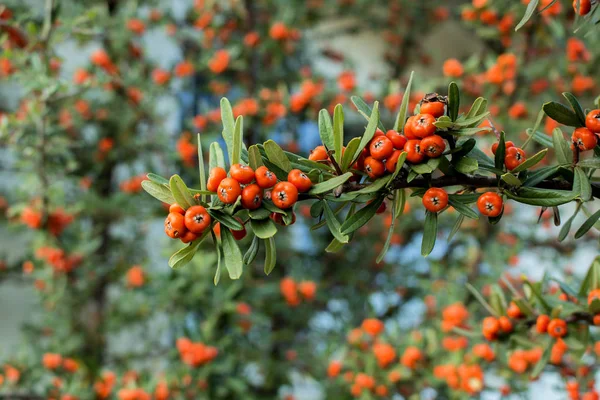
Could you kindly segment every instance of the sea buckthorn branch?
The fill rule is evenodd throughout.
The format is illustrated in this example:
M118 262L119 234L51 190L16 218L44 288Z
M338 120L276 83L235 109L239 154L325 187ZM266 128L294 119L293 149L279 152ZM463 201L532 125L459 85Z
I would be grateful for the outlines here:
M454 230L458 229L465 218L479 219L469 205L476 203L480 212L494 224L501 219L506 199L544 208L553 207L576 201L582 204L600 195L600 188L589 182L594 170L600 167L597 157L580 161L572 154L593 149L597 144L596 132L600 133L600 110L590 111L587 118L574 96L564 93L572 109L556 103L544 104L544 113L565 125L577 127L571 138L572 147L557 127L551 141L537 132L537 126L530 131L530 139L554 149L558 164L537 169L533 168L547 156L547 148L528 158L524 150L505 140L505 133L500 131L498 141L492 146L493 160L476 147L476 140L468 137L488 128L478 126L488 117L486 99L477 98L466 113L459 113L460 93L457 84L450 83L447 96L427 94L410 116L407 101L403 101L393 127L386 132L379 115L378 101L371 107L358 97L351 98L357 109L367 120L364 136L352 138L344 147L344 118L341 104L335 107L332 118L326 110L319 112L319 132L323 145L315 148L307 159L283 150L272 140L245 148L242 143L243 116L235 118L228 100L224 98L220 104L224 138L231 167L227 173L224 153L217 142L210 145L210 177L200 176L202 190L190 190L177 174L168 180L152 174L142 185L151 195L172 206L164 225L167 235L191 244L172 256L168 265L178 268L191 260L203 239L210 233L231 278L240 278L243 267L255 259L261 239L267 250L265 272L269 274L275 263L274 237L278 230L277 225L289 225L295 222L293 207L297 201L312 201L311 216L320 220L312 229L326 225L334 238L326 250L336 252L351 239L354 232L366 224L376 214L385 211L387 199L392 202L393 222L402 214L407 195L404 189L412 189L411 196L421 196L426 212L421 254L427 257L436 243L438 214L452 207L460 214ZM236 241L246 236L246 225L250 225L257 238L244 257ZM580 229L579 236L588 231L600 217L597 212ZM387 240L377 260L381 261L389 246L394 226L392 222ZM444 187L459 187L455 193L448 194ZM411 77L403 100L410 96ZM489 189L484 194L478 193L475 189Z

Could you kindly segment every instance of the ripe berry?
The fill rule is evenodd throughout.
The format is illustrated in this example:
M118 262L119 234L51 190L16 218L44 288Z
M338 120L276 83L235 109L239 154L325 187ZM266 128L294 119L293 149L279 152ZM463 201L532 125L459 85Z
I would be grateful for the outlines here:
M593 149L597 144L598 139L596 135L592 131L587 128L580 127L580 128L575 129L571 137L573 145L577 147L581 151L585 151Z
M198 235L190 231L186 232L180 239L183 243L189 243L196 239L198 236Z
M396 131L394 130L388 130L386 134L386 136L392 143L394 148L402 151L407 140L407 138Z
M505 141L505 149L507 149L511 147L514 147L514 143L511 141ZM496 154L497 149L498 145L498 143L494 143L491 149L493 154Z
M188 230L196 234L200 234L209 226L211 222L211 218L207 211L202 205L196 205L189 208L188 209L185 214L185 225Z
M244 187L241 194L241 203L243 207L247 209L252 210L256 209L260 207L262 202L263 191L258 184L251 184Z
M249 184L254 180L255 176L254 170L248 166L240 164L233 164L230 169L230 176L241 184Z
M505 160L505 164L508 170L512 170L522 163L526 160L525 152L521 148L515 147L511 147L506 149Z
M413 164L417 164L422 162L426 158L425 154L421 151L421 140L411 140L413 139L407 141L405 145L404 149L407 153L407 161Z
M591 111L587 114L585 123L587 128L591 131L595 133L600 133L600 109L596 109Z
M238 217L235 218L242 224L242 229L240 230L236 230L230 229L231 232L235 240L240 240L244 238L247 234L247 232L242 220Z
M403 130L404 136L409 140L414 139L418 139L413 130L414 123L416 116L410 116L406 121Z
M207 189L212 192L216 192L220 183L223 179L227 178L227 173L224 168L219 167L215 167L211 169L207 182Z
M392 141L385 136L379 136L371 140L369 147L370 155L375 159L381 161L385 159L390 156L393 152L394 148Z
M298 189L292 183L284 181L277 183L273 189L271 194L271 198L275 206L281 209L287 209L293 206L296 202L298 198Z
M539 333L546 333L549 325L550 319L548 315L543 315L543 314L539 316L538 317L536 321L536 331Z
M309 156L309 160L318 161L324 161L329 159L327 151L324 146L321 145L312 150Z
M434 102L422 103L420 108L420 112L424 114L430 114L434 117L437 118L444 115L445 111L445 107L444 103L438 101Z
M553 319L549 322L548 326L547 331L550 336L555 338L559 338L564 337L567 333L567 326L566 321L559 319Z
M298 169L292 169L288 174L288 181L294 185L298 190L300 192L307 192L312 187L312 183L309 177L305 173Z
M432 158L436 158L441 156L446 147L445 142L440 136L436 135L432 135L425 138L421 141L420 146L424 154Z
M580 15L581 16L583 16L589 13L591 9L591 0L573 0L573 3L572 3L574 11ZM579 9L577 9L577 5L579 1Z
M394 173L398 162L399 157L403 151L399 150L395 150L389 158L385 161L385 165L386 169L389 173Z
M184 217L181 213L169 213L165 221L164 226L165 232L169 237L174 238L178 238L184 235L187 230L185 226Z
M226 178L221 181L218 187L217 194L220 200L221 201L226 204L234 204L241 193L241 189L240 185L238 181L232 178Z
M375 133L374 134L374 138L381 136L385 136L385 134L381 129L377 128Z
M379 207L376 211L376 214L381 214L385 212L387 208L386 202L384 201Z
M512 331L513 327L512 323L509 318L505 316L501 316L498 320L499 324L500 324L500 328L503 333L508 333Z
M439 188L429 188L425 193L422 198L422 202L426 209L431 212L436 213L440 211L446 207L448 203L448 196L447 192L443 189Z
M496 217L501 214L503 207L503 202L502 198L498 193L492 192L486 192L481 195L478 199L477 204L479 210L481 214L490 217Z
M176 203L174 203L170 205L169 209L169 213L178 213L183 215L185 214L185 210Z
M385 172L385 167L382 161L377 160L370 156L365 159L364 166L365 171L371 179L374 179L383 176Z
M256 182L261 188L265 189L273 187L277 182L277 178L275 174L269 170L266 166L261 166L255 170L255 176Z
M430 114L418 114L415 118L412 124L412 133L417 137L422 139L435 133L436 129L435 124L434 126L435 118Z
M484 318L482 325L482 332L484 336L487 340L495 340L497 335L500 330L500 323L497 318L491 316Z

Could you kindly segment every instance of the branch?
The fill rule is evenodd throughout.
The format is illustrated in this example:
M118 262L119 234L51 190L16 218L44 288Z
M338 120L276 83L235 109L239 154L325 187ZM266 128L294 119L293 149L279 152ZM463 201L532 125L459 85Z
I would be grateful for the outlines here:
M390 185L394 189L409 188L413 187L424 188L433 187L464 186L478 188L498 187L499 180L495 177L490 177L479 175L466 175L463 174L454 176L444 176L428 180L421 178L417 178L408 183L406 180L396 180ZM565 181L545 180L534 186L538 188L561 190L572 190L572 183Z

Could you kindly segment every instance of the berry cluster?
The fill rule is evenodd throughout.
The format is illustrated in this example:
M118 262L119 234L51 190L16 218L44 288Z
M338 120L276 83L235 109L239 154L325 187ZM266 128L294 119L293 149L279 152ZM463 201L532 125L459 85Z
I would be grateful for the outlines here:
M587 115L585 121L585 127L576 128L571 137L572 143L572 148L577 147L578 150L582 152L594 149L598 142L598 135L600 135L600 109L596 109L590 111Z

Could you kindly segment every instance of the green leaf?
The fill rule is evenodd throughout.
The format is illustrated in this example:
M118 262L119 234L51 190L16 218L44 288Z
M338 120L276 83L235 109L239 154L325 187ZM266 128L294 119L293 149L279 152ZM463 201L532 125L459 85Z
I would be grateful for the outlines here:
M573 192L560 190L540 189L536 188L521 187L518 190L516 195L509 191L505 191L506 196L520 203L538 206L549 207L556 206L570 202L577 197Z
M200 187L202 191L207 191L207 181L204 162L203 156L203 152L200 134L199 132L197 135L197 151L199 162L199 175ZM204 194L202 196L202 201L206 202L208 197Z
M526 130L526 131L528 135L532 135L534 141L535 141L540 144L544 147L549 148L553 148L554 146L551 136L547 134L544 132L536 131L532 134L530 130Z
M146 175L149 180L155 183L165 185L169 185L169 180L159 175L153 173L149 173Z
M162 184L156 183L153 181L148 180L144 180L141 184L142 188L149 194L160 201L168 204L172 204L176 202L169 188Z
M556 174L560 168L559 166L548 166L550 167L545 167L530 173L526 180L523 183L524 186L535 186L544 180Z
M394 194L392 206L392 219L384 245L376 260L376 263L380 263L383 259L389 249L394 232L395 224L398 216L402 213L405 201L405 194L404 190L395 190Z
M389 183L391 179L391 175L389 175L378 179L359 190L352 193L357 194L363 194L374 193L381 190L381 189Z
M248 214L251 219L265 219L270 217L271 213L272 212L267 209L262 207L257 209L248 211Z
M452 153L452 157L453 161L465 156L471 152L475 146L476 144L476 140L472 138L470 138L457 145L457 146Z
M533 369L530 377L533 379L537 378L543 371L550 359L551 353L551 345L547 344L545 348L541 358L537 363Z
M456 136L469 136L481 133L482 132L487 132L491 131L491 127L477 127L473 128L463 128L456 130L452 131L451 133Z
M572 152L570 146L564 138L563 134L560 128L555 128L552 135L553 141L553 146L555 150L557 160L559 164L568 164L572 163Z
M221 237L223 252L223 259L231 279L240 279L242 272L244 263L242 254L238 244L231 232L227 229L221 229Z
M574 213L565 223L561 228L557 239L560 243L561 242L567 237L569 233L574 219L578 213L581 207L577 207Z
M242 146L243 134L243 118L240 114L235 122L233 138L232 146L231 165L240 163Z
M251 226L256 236L262 239L267 239L274 236L277 232L277 228L275 224L271 219L267 218L268 219L251 219Z
M329 113L326 109L322 109L319 113L319 122L318 124L320 137L322 142L327 149L331 150L335 148L335 143L332 123Z
M360 228L364 225L375 215L377 210L384 201L384 197L383 196L374 200L361 209L357 212L349 216L346 220L341 227L341 234L347 235L355 231Z
M372 113L372 110L363 99L358 96L352 96L351 99L352 102L356 107L359 113L368 121L370 121L370 117ZM386 132L386 130L384 126L380 120L378 123L378 128L385 132Z
M592 263L586 274L586 275L582 282L578 293L580 297L585 297L588 293L591 290L599 288L600 282L600 256L597 256Z
M487 99L480 97L478 97L474 102L465 117L467 120L476 116L486 113L487 105Z
M215 286L217 286L220 280L221 274L221 268L223 261L222 250L220 244L218 244L214 247L216 247L217 255L217 268L215 272L214 280L213 281ZM213 238L215 242L216 243L217 243L217 239L213 234Z
M429 255L433 249L435 245L437 234L437 213L433 213L427 210L424 226L422 243L421 250L421 254L425 257Z
M472 158L465 156L466 157L461 157L455 164L455 166L456 170L464 174L468 174L474 172L478 170L479 166L478 161L473 158Z
M525 286L538 301L540 305L544 308L546 313L549 313L552 309L552 308L544 298L541 293L537 285L532 284L528 281L524 281L523 285Z
M255 235L252 241L250 246L244 255L243 260L244 265L250 265L255 259L258 253L259 247L259 241L260 243L258 236Z
M398 132L402 132L404 126L407 118L410 99L411 90L414 73L414 71L411 71L410 77L403 95L399 111L397 115L396 120L394 125L394 129Z
M331 191L332 190L344 183L354 175L350 172L346 172L345 174L330 179L326 181L315 184L312 188L309 193L313 195L320 194Z
M598 210L587 219L576 232L575 234L575 238L577 239L581 237L590 230L593 225L600 219L600 210Z
M494 159L495 168L499 170L504 170L505 154L506 149L505 138L505 133L502 131L500 134L499 140Z
M170 186L171 192L177 204L185 210L195 204L196 204L194 199L182 179L177 175L173 175L170 179Z
M532 132L537 132L545 116L543 109L541 109L538 113L538 115L535 122L534 127L530 129L526 129L526 133L528 136L527 140L524 143L520 148L525 149L529 142L533 139L534 139L534 135L532 135Z
M333 126L334 152L334 158L339 165L342 161L342 150L344 139L344 117L343 108L341 104L337 104L334 110Z
M579 121L581 127L585 126L586 117L582 108L580 104L574 95L568 92L563 92L562 95L564 96L571 106L573 110Z
M359 157L362 151L368 144L372 139L376 131L380 115L379 112L379 103L376 101L374 104L373 110L369 118L369 122L366 127L365 132L361 139L360 143L356 152L355 158L353 162Z
M453 199L449 199L449 204L454 208L461 214L465 216L475 220L479 219L479 215L468 206L463 203L460 202Z
M342 157L342 161L340 166L343 172L345 172L352 167L352 163L354 159L361 140L360 138L356 137L351 140L346 147L345 151Z
M178 269L184 266L190 262L193 258L197 251L200 245L210 231L207 229L201 236L186 246L175 253L169 258L168 263L169 267L173 269Z
M403 151L402 151L397 161L396 167L394 172L388 182L386 186L389 186L399 174L406 161L406 160L408 153Z
M576 165L582 168L587 168L600 169L600 158L591 158L579 161Z
M234 217L221 211L211 209L207 209L208 213L210 214L212 218L219 222L224 226L228 228L236 231L244 229L243 225Z
M330 207L327 201L323 201L324 216L326 220L326 223L330 231L335 238L341 243L348 243L349 238L348 235L343 235L341 232L341 225L336 216Z
M210 144L209 153L209 167L211 170L215 167L220 167L226 170L226 166L223 151L218 142L214 142Z
M464 220L465 216L462 214L460 214L457 219L447 239L448 242L450 242L455 235L459 230Z
M329 245L326 247L325 251L329 253L335 253L341 250L344 246L345 245L337 240L338 239L333 238Z
M232 164L234 148L234 136L235 124L234 117L231 105L227 98L222 98L220 103L221 111L221 117L223 125L222 135L227 147L229 159Z
M276 248L275 244L274 237L265 240L265 256L264 271L266 275L269 275L273 270L276 264Z
M583 169L579 167L575 167L574 172L573 191L575 195L579 197L584 201L590 200L592 196L592 192L591 185L587 176Z
M518 187L521 186L521 182L516 176L509 172L507 172L501 176L501 179L507 183L508 184L512 186Z
M581 127L579 119L576 114L565 106L559 103L555 102L548 102L543 105L543 109L547 116L548 116L557 122L566 126Z
M292 168L291 163L279 145L272 140L268 140L263 144L268 160L275 165L285 172L289 172Z
M540 0L532 0L528 5L525 13L521 20L517 25L515 28L515 31L519 30L522 27L528 22L537 8L539 1Z
M259 167L264 165L262 159L262 157L260 151L256 145L251 145L248 150L249 166L254 170L258 169Z
M534 166L540 162L546 155L548 151L548 149L544 149L542 150L531 157L526 159L524 162L512 170L512 173L517 173L521 171L526 170Z
M456 121L458 115L460 104L460 95L458 86L455 82L451 82L448 89L448 115L452 121Z

